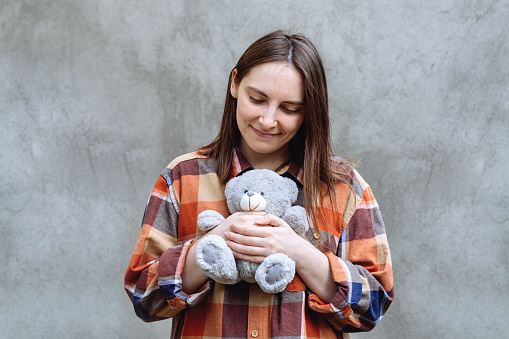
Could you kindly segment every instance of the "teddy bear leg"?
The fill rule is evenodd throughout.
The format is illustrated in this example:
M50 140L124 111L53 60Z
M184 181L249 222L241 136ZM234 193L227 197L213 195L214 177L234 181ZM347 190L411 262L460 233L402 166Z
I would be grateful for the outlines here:
M283 253L277 253L266 257L257 270L255 278L262 290L267 293L277 293L283 291L287 285L289 283L293 280L295 273L295 262Z
M216 235L208 235L199 242L196 249L196 261L198 265L207 276L220 283L227 284L235 284L240 281L240 279L236 265L235 259L232 252L226 244L225 240L221 237Z

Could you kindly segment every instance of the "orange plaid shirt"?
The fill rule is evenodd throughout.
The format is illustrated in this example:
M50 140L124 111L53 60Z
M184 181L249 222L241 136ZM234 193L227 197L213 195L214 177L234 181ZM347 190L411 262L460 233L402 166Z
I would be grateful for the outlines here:
M355 180L351 183L353 190L347 185L338 182L335 215L326 205L319 208L337 222L332 225L320 226L322 242L318 243L309 230L304 237L327 255L337 287L337 294L330 303L324 303L305 286L297 275L282 293L266 294L255 284L240 282L234 285L225 285L209 280L195 293L188 295L182 291L181 274L187 251L196 239L203 234L197 227L197 216L202 210L214 209L227 218L229 214L224 195L224 185L218 180L216 162L195 152L178 157L159 176L148 201L138 241L125 276L125 290L133 303L136 314L146 322L168 318L173 318L172 338L200 338L204 337L229 338L348 338L347 332L369 331L376 325L392 302L394 293L391 258L384 225L379 208L370 188L354 169ZM252 167L237 149L231 166L230 179ZM302 169L291 163L277 173L295 179L302 195Z

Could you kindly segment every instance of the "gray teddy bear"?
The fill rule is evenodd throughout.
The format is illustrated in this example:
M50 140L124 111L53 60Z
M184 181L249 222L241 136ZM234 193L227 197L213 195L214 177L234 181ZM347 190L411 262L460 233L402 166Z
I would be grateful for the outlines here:
M298 234L302 236L309 227L305 208L291 205L297 201L298 189L296 184L293 180L281 176L273 171L264 169L254 169L230 180L226 185L225 194L229 211L233 213L243 211L264 211L283 219ZM273 254L265 258L261 264L253 263L234 258L233 253L222 237L215 235L208 235L199 242L196 251L196 260L198 265L207 276L218 282L225 284L235 284L241 280L251 283L257 283L265 293L277 293L283 291L288 283L292 281L295 274L295 262L284 254L280 253ZM205 233L219 224L226 219L218 212L211 210L207 210L200 213L198 217L198 226Z

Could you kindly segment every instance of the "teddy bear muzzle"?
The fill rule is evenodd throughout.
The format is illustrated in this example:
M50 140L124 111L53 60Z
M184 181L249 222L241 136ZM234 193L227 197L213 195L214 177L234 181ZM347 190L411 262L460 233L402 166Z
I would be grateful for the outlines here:
M266 202L265 198L258 193L256 192L251 191L247 191L242 197L240 203L241 208L245 211L264 211L266 207Z

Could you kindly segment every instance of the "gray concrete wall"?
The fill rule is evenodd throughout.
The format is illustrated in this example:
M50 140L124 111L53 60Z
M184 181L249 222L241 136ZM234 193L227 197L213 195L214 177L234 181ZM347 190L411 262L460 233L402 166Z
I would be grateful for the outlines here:
M488 0L398 1L214 1L0 0L0 287L0 336L7 338L120 338L137 337L168 338L169 321L146 324L137 319L123 290L123 275L136 241L146 199L158 174L172 158L210 140L218 129L228 73L244 49L259 36L278 28L289 28L306 33L321 51L328 75L335 148L338 153L363 160L361 172L372 186L384 214L392 252L395 272L396 301L375 331L357 338L507 338L508 299L507 288L508 269L509 179L509 2Z

